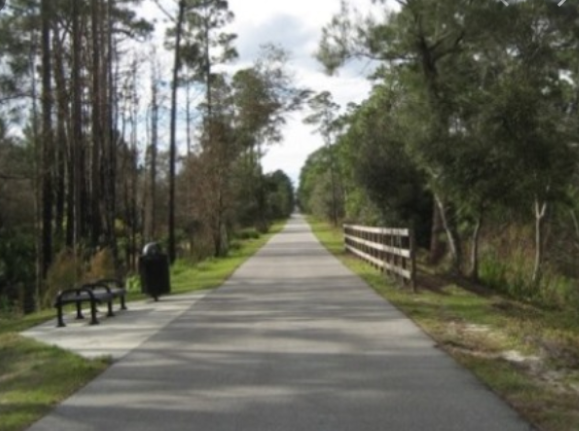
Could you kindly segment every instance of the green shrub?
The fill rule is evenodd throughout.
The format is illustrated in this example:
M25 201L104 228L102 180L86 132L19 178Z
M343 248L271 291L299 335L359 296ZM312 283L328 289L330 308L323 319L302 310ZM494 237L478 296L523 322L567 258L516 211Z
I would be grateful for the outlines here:
M480 270L481 279L485 285L498 292L517 299L540 304L551 307L570 308L579 308L579 281L559 275L547 266L544 270L540 285L535 285L530 278L532 263L520 254L507 259L500 259L495 256L486 255L481 259Z
M257 239L260 237L260 233L254 228L246 228L237 232L234 236L240 240Z
M481 260L480 269L480 276L484 284L499 292L514 298L525 300L532 300L536 298L537 294L527 274L530 274L529 265L525 258L520 254L513 256L509 259L500 258L486 253Z
M199 270L201 272L209 270L212 266L216 259L214 258L208 258L208 259L198 262L195 266L197 270Z
M230 246L229 250L232 252L236 251L241 249L242 245L242 242L238 240L232 240L230 244Z
M506 263L490 256L486 256L480 260L480 277L485 285L499 292L506 292L507 290L506 286L508 284L506 275L507 267Z
M138 274L132 274L128 276L127 276L125 284L125 286L128 292L140 292L141 290L141 283L140 278Z
M0 301L2 301L2 307L11 311L20 311L29 312L34 311L36 300L36 252L35 237L32 231L24 229L0 229Z
M579 283L577 280L559 275L548 269L542 278L542 282L540 288L540 301L548 305L556 306L560 308L564 308L575 309L579 308Z
M190 263L185 259L180 258L182 259L177 259L171 267L171 275L175 276L187 271L190 266Z

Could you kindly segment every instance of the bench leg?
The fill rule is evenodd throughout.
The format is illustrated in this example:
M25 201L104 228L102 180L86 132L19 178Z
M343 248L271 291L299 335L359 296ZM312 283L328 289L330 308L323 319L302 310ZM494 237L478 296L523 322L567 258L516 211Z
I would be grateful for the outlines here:
M112 299L107 302L107 317L113 317L114 315L112 303Z
M77 314L75 319L80 320L84 319L84 315L82 313L82 303L81 301L77 301L76 304L76 310Z
M56 306L57 310L57 327L64 327L66 326L63 320L62 304L61 306L60 304Z
M125 296L123 295L120 296L121 310L127 310L126 304L125 301Z
M91 318L90 325L94 325L99 324L99 322L97 318L97 309L95 301L90 301L91 305Z

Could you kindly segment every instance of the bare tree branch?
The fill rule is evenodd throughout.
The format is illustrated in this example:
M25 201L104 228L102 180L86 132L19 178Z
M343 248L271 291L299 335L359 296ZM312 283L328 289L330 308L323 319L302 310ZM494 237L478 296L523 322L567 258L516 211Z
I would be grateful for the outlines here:
M167 11L163 5L161 4L160 0L153 0L154 2L157 6L163 13L169 19L174 23L178 22L177 21L175 17Z

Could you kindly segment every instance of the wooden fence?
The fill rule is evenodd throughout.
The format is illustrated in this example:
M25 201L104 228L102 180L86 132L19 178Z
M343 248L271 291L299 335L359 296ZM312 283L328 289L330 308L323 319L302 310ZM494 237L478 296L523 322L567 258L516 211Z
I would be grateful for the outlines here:
M405 284L409 282L414 290L416 286L416 266L414 237L411 229L384 228L350 225L344 225L344 237L346 250L360 257L390 275L399 279Z

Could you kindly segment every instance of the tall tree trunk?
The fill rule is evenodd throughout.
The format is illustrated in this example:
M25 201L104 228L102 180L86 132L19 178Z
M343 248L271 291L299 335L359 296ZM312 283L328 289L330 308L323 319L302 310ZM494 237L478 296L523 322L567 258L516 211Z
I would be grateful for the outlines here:
M66 148L65 146L67 141L65 129L66 125L62 118L58 118L57 123L56 139L57 147L55 154L56 158L55 181L54 187L55 197L54 232L54 236L57 247L61 246L64 239L65 203L66 196L65 193L66 181L65 183L66 169Z
M66 166L67 167L66 174L67 179L66 204L66 237L65 241L67 248L73 248L75 244L75 206L76 190L77 186L75 184L76 175L75 170L75 143L72 137L68 142L66 158L67 159ZM70 125L72 131L72 121Z
M137 219L138 210L137 206L138 180L138 152L137 143L138 139L137 132L137 126L139 106L139 100L137 92L138 70L137 60L135 58L132 69L132 91L131 114L132 131L131 132L130 164L131 180L130 212L131 228L130 238L131 246L131 254L132 258L130 262L133 270L137 269L136 261L137 251L138 217Z
M203 22L204 30L204 71L206 83L206 93L207 111L207 115L210 122L214 114L213 113L212 95L211 88L211 75L212 71L211 68L210 45L210 13L206 11ZM209 138L210 145L212 142L211 135ZM206 7L209 7L209 2L206 2ZM211 126L209 129L210 133L212 132Z
M116 122L118 107L116 80L114 70L115 59L117 54L113 31L113 8L116 0L108 0L106 11L106 31L103 31L103 37L102 46L106 46L106 51L103 55L103 61L106 65L103 69L102 99L107 101L103 106L103 125L104 170L105 176L102 187L105 191L104 208L104 215L107 244L111 249L116 268L120 267L115 229L117 165L117 142L118 136Z
M80 15L80 2L72 1L72 80L71 84L72 88L72 139L73 161L73 174L74 190L73 243L75 247L79 245L83 234L83 195L84 185L83 168L84 164L83 151L82 110L82 84L81 80L82 60L82 41Z
M92 146L91 169L91 202L90 206L91 212L90 216L91 220L91 246L97 247L101 233L101 221L100 200L102 199L101 180L101 159L103 140L102 115L101 108L103 104L101 98L102 94L101 87L102 74L101 65L101 35L103 31L102 24L102 18L100 10L100 4L101 0L91 0L91 20L92 42Z
M191 160L192 152L192 139L193 135L192 131L193 125L192 100L191 93L191 83L187 81L186 94L187 99L186 102L186 125L187 147L187 159L188 164ZM187 202L185 215L188 219L192 220L193 208L193 186L192 177L187 179L186 203ZM187 230L189 238L189 254L193 253L195 234L193 227L195 225L191 221ZM192 164L190 164L191 168Z
M176 28L174 62L171 98L170 135L169 174L169 213L168 226L169 234L168 255L171 263L175 262L176 256L175 221L175 192L176 158L176 133L177 99L177 91L181 61L181 49L180 49L185 8L185 0L179 0L179 7L178 16Z
M74 137L73 114L73 107L68 104L73 91L72 86L72 81L67 88L64 76L64 64L62 70L62 87L66 91L58 95L64 99L59 101L66 114L67 128L67 137L65 151L65 202L65 220L66 218L65 244L68 249L74 248L75 234L75 207L76 187L75 180L76 176L75 169L75 158L76 154Z
M479 280L479 247L480 233L482 228L483 222L483 213L481 210L478 215L474 230L472 236L471 261L471 270L470 277L473 281L478 282Z
M337 190L337 175L335 165L334 149L329 137L327 139L326 146L328 150L330 159L330 177L332 192L332 224L337 227L338 224L338 213Z
M440 210L436 199L433 203L432 218L432 222L430 244L430 251L429 260L431 264L437 264L444 255L444 244L440 238L440 234L444 232L444 227L442 223L442 219L440 214Z
M453 215L448 214L450 211L439 196L435 193L435 199L440 211L441 220L447 235L452 261L452 271L457 274L460 274L462 269L462 246L459 234L456 226L456 222Z
M542 276L542 266L544 258L544 228L548 206L548 202L542 201L536 196L534 204L535 226L535 256L533 273L532 277L532 281L534 288L538 288L541 282Z
M31 80L32 104L32 127L34 146L34 165L35 173L32 185L34 192L34 212L36 221L35 226L36 241L35 245L36 251L36 286L31 288L26 288L22 293L24 297L23 312L33 311L34 307L34 297L39 295L42 289L43 282L42 267L42 207L42 150L40 142L41 139L40 134L38 116L38 88L36 76L36 72L37 32L33 31L31 37L31 48L29 52L29 60Z
M157 64L153 64L151 88L152 93L151 108L151 139L149 155L150 160L149 167L149 181L147 193L147 209L145 218L146 222L145 235L145 240L148 241L154 240L156 236L156 194L157 158L158 136L159 111L158 96L158 71Z
M53 212L53 196L52 175L54 150L53 145L52 114L53 97L52 90L51 40L51 24L52 12L50 0L42 0L41 5L42 24L41 33L42 68L42 183L42 213L41 234L42 238L41 261L41 277L45 277L52 260L52 234Z
M570 209L570 215L572 220L574 229L575 237L573 242L576 250L579 250L579 221L577 217L574 209Z
M55 214L54 221L55 229L54 234L56 241L61 244L64 239L64 228L66 201L66 175L67 155L68 139L67 132L69 113L67 88L64 73L64 67L63 50L57 26L53 24L53 45L54 67L54 75L56 87L57 105L57 120L55 148L56 161L55 180Z
M438 63L444 56L438 55L435 51L439 40L434 43L430 41L423 27L422 16L418 10L412 10L417 25L416 44L420 59L422 72L428 98L428 103L432 111L436 116L436 129L434 133L434 139L442 143L446 141L448 137L450 115L448 105L442 97L438 80ZM435 201L438 208L438 215L447 235L452 261L452 270L458 274L462 272L462 248L454 214L449 215L449 209L435 192ZM463 37L463 33L455 39L455 47L459 44ZM431 239L437 241L436 235ZM434 217L438 216L435 211ZM434 222L438 221L435 217Z

